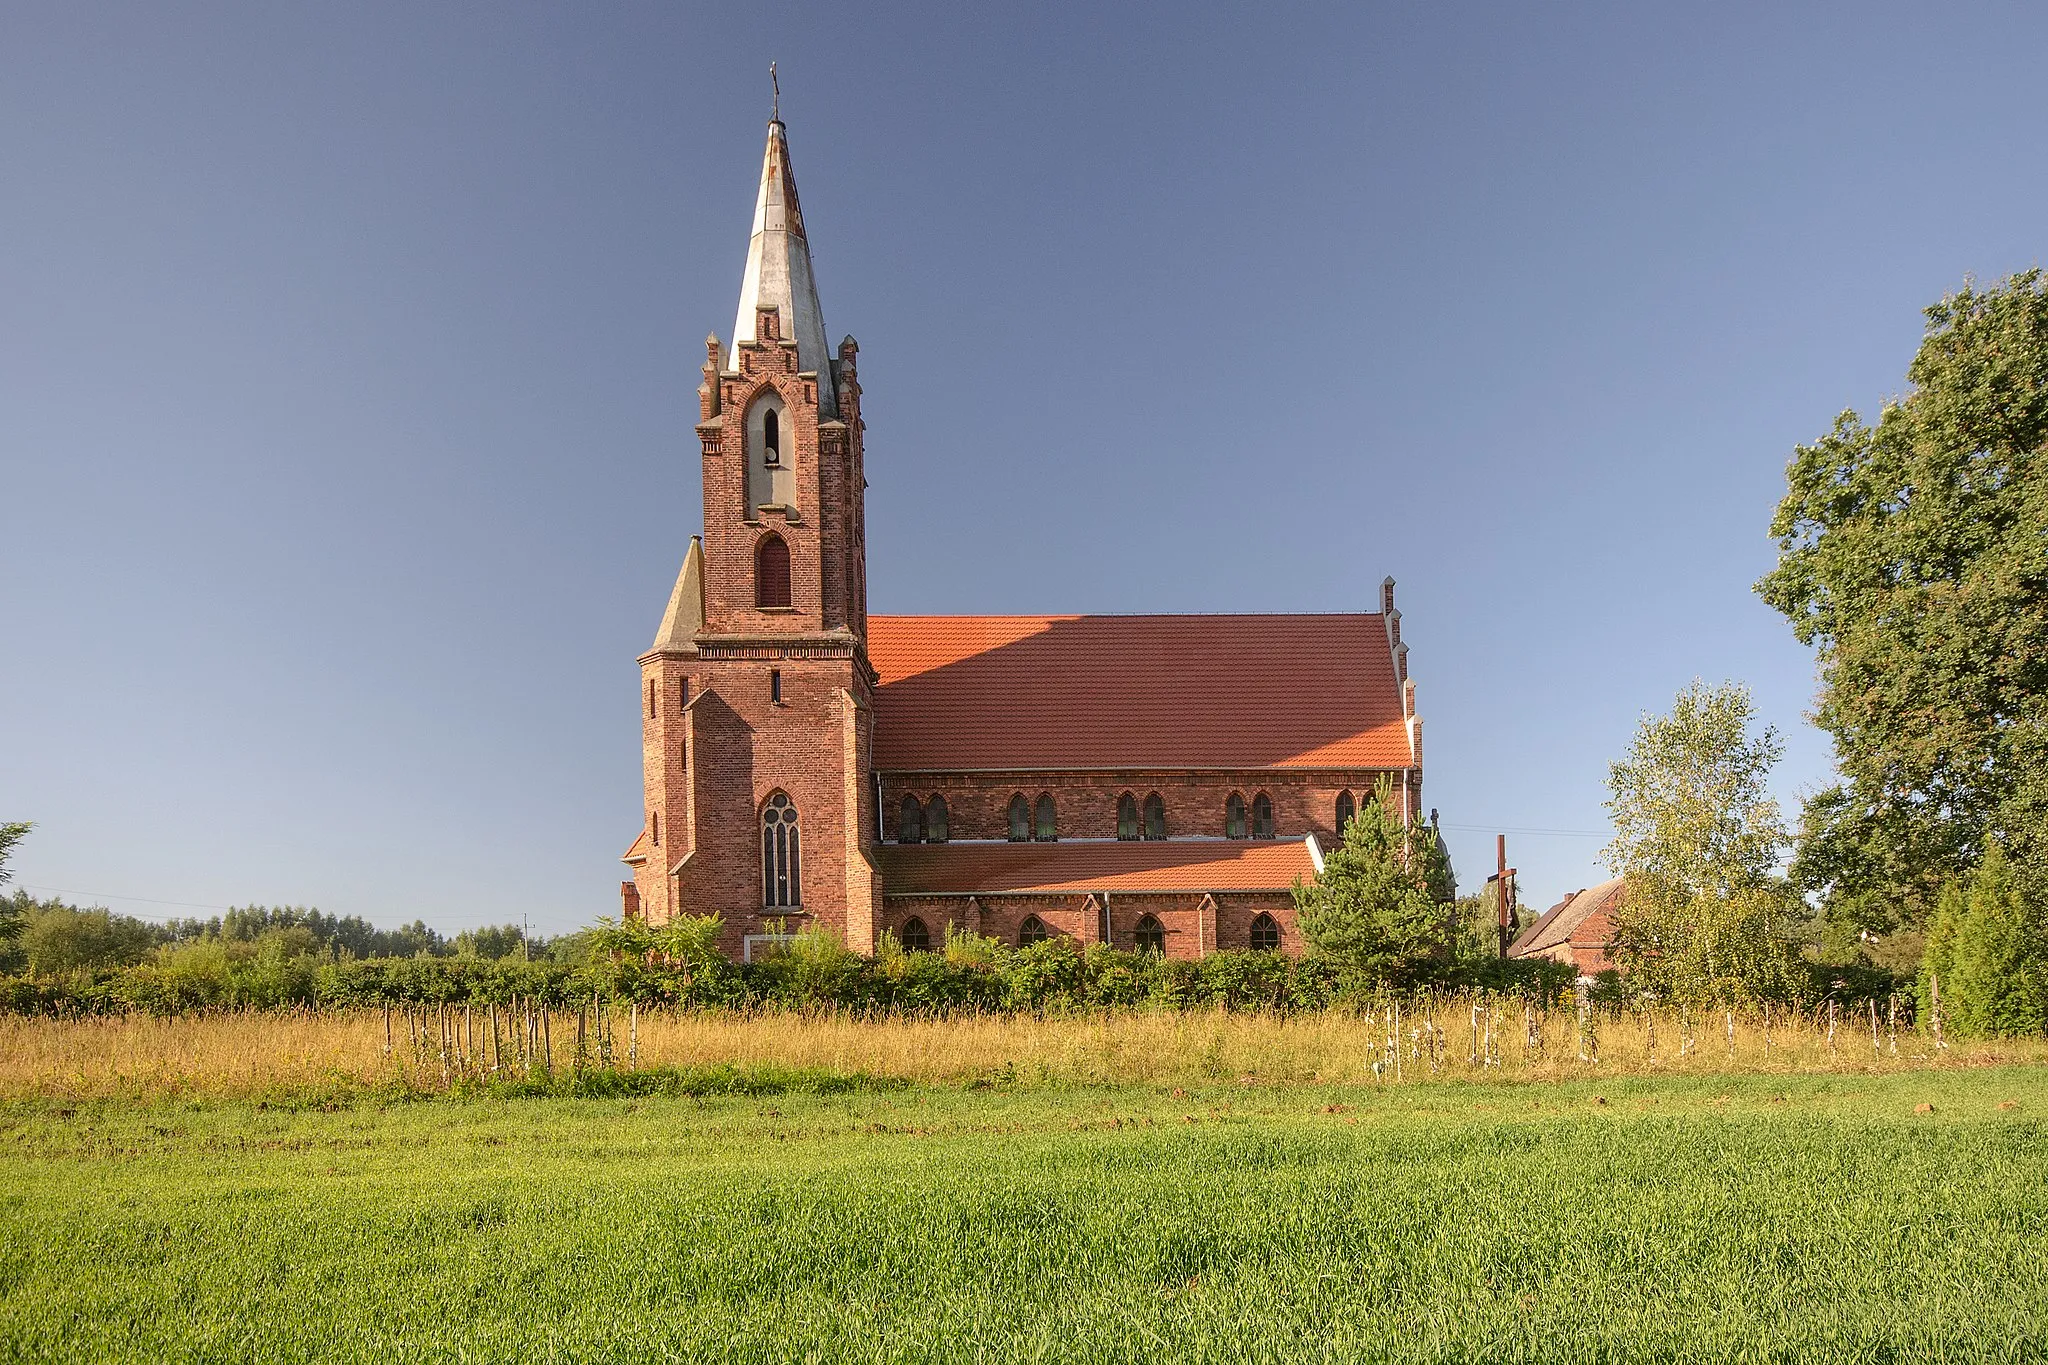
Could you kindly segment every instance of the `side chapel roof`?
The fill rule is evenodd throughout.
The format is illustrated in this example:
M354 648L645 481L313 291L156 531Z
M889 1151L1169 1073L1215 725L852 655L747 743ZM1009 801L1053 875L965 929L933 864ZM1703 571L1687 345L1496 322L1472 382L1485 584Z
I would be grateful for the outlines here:
M1312 883L1317 871L1306 839L1279 841L1066 841L1043 843L963 843L879 846L875 854L889 896L908 895L1121 892L1214 892L1287 891L1297 879Z

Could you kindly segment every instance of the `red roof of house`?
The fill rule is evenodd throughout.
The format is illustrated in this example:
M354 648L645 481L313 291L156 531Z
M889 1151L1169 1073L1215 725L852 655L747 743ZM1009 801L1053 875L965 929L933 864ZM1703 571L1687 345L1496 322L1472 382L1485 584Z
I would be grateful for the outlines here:
M1039 893L1284 891L1296 881L1313 882L1315 871L1306 841L1203 841L1121 841L994 844L884 845L876 853L889 895Z
M650 847L647 831L643 829L637 836L627 851L622 857L622 861L629 862L644 861Z
M1625 879L1617 878L1568 895L1522 932L1510 946L1508 956L1517 958L1548 954L1563 944L1583 969L1597 971L1609 965L1605 950L1612 932L1612 914L1625 893Z
M1050 768L1399 768L1410 763L1410 750L1383 619L1379 614L880 617L869 618L868 655L882 679L875 705L874 762L883 770L988 770Z

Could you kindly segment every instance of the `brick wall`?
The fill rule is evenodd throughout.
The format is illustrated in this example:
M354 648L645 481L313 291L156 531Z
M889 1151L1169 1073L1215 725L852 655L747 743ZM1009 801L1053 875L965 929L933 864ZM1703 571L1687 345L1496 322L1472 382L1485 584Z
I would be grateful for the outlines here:
M1371 797L1380 774L1374 771L1306 772L1252 770L1238 773L1190 773L1185 771L1016 774L882 774L883 831L892 842L897 838L903 795L914 795L922 804L939 794L947 804L951 839L1002 839L1008 836L1008 808L1012 796L1021 792L1034 806L1040 793L1052 793L1057 811L1057 831L1061 838L1114 838L1117 833L1117 801L1129 791L1141 809L1146 796L1157 792L1164 801L1168 838L1185 835L1223 837L1227 797L1234 792L1244 796L1248 814L1254 798L1263 792L1272 801L1275 838L1297 839L1314 832L1327 849L1334 840L1337 796L1347 790L1358 804ZM1401 800L1400 774L1394 773L1389 803L1398 814ZM1418 780L1411 799L1420 799Z
M872 847L872 814L857 756L865 751L870 715L856 658L794 658L768 647L755 647L745 659L657 660L645 670L670 685L648 726L650 808L661 812L662 839L636 878L650 923L660 924L676 913L717 913L726 920L728 948L737 954L744 935L768 932L768 919L785 918L792 929L814 924L842 933L856 949L872 944L870 879L866 850ZM785 792L798 810L800 905L783 911L763 906L761 808L777 790ZM688 676L692 698L686 712L675 711L673 683ZM781 674L781 702L771 700L771 670Z
M1205 895L1201 893L1111 893L1108 898L1111 946L1128 950L1136 947L1136 929L1146 913L1158 919L1165 931L1165 953L1170 957L1195 959L1219 950L1249 948L1253 921L1261 912L1271 915L1282 932L1281 949L1296 954L1302 949L1290 895L1284 892ZM887 897L881 928L900 937L903 925L913 916L922 920L937 948L950 924L1015 946L1024 921L1035 913L1050 931L1085 944L1101 941L1101 904L1095 897L1077 894L1054 895L940 896Z

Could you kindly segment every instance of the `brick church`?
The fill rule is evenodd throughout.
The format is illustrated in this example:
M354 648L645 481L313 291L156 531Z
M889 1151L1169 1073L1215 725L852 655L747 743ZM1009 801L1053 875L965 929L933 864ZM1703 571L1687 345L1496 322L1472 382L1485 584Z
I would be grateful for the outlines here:
M1300 948L1289 888L1318 875L1324 846L1377 790L1411 821L1421 807L1421 729L1390 577L1374 612L1314 615L870 616L866 604L862 392L853 337L829 349L783 123L771 122L731 342L708 338L700 398L704 531L691 541L652 647L640 657L646 823L625 856L624 911L658 925L677 913L721 915L729 954L747 958L781 934L821 926L866 953L887 933L909 948L939 947L951 925L1019 945L1058 935L1192 958L1225 948Z

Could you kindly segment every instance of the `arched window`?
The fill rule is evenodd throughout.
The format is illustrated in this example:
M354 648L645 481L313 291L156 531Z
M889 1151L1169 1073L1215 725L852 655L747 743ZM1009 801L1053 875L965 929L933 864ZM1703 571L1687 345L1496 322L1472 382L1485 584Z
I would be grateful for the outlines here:
M1023 948L1044 942L1048 939L1049 933L1045 924L1037 915L1033 914L1027 917L1020 926L1018 933L1018 947Z
M1347 790L1339 793L1335 803L1335 828L1340 840L1355 814L1355 805L1353 795Z
M1148 840L1164 840L1166 836L1166 818L1163 800L1156 792L1146 798L1144 805L1144 838Z
M785 794L777 790L764 804L762 815L763 905L769 908L793 907L801 904L799 836L797 810Z
M1125 841L1134 841L1140 839L1140 828L1138 808L1134 797L1129 793L1124 793L1117 800L1117 839Z
M1250 947L1254 950L1268 951L1280 949L1281 943L1281 934L1278 924L1270 914L1262 912L1253 919L1250 929Z
M1251 811L1252 837L1256 839L1270 839L1274 837L1274 825L1271 801L1265 793L1259 793L1253 800Z
M897 832L897 842L901 844L913 844L923 841L923 814L921 806L914 796L905 795L900 805Z
M748 410L746 421L746 518L753 521L762 507L790 507L795 500L795 468L793 432L785 429L789 424L782 397L771 389L763 393Z
M905 950L924 952L930 951L931 937L928 927L921 918L912 917L903 924L899 937L900 941Z
M1163 953L1165 946L1165 930L1163 925L1154 915L1147 913L1139 919L1134 931L1135 948L1141 952Z
M1053 799L1049 793L1040 794L1036 804L1034 837L1038 841L1050 842L1056 840L1055 808Z
M756 549L756 603L758 608L788 608L791 604L791 564L788 544L779 536L772 533L763 537Z
M1031 838L1031 815L1029 803L1024 795L1020 793L1013 796L1008 807L1008 839L1013 842L1024 842Z
M946 843L949 839L949 814L947 805L942 796L935 794L930 798L925 811L925 841L931 843Z
M1241 795L1232 792L1226 802L1226 822L1225 837L1232 839L1245 839L1248 835L1248 826L1246 805Z

